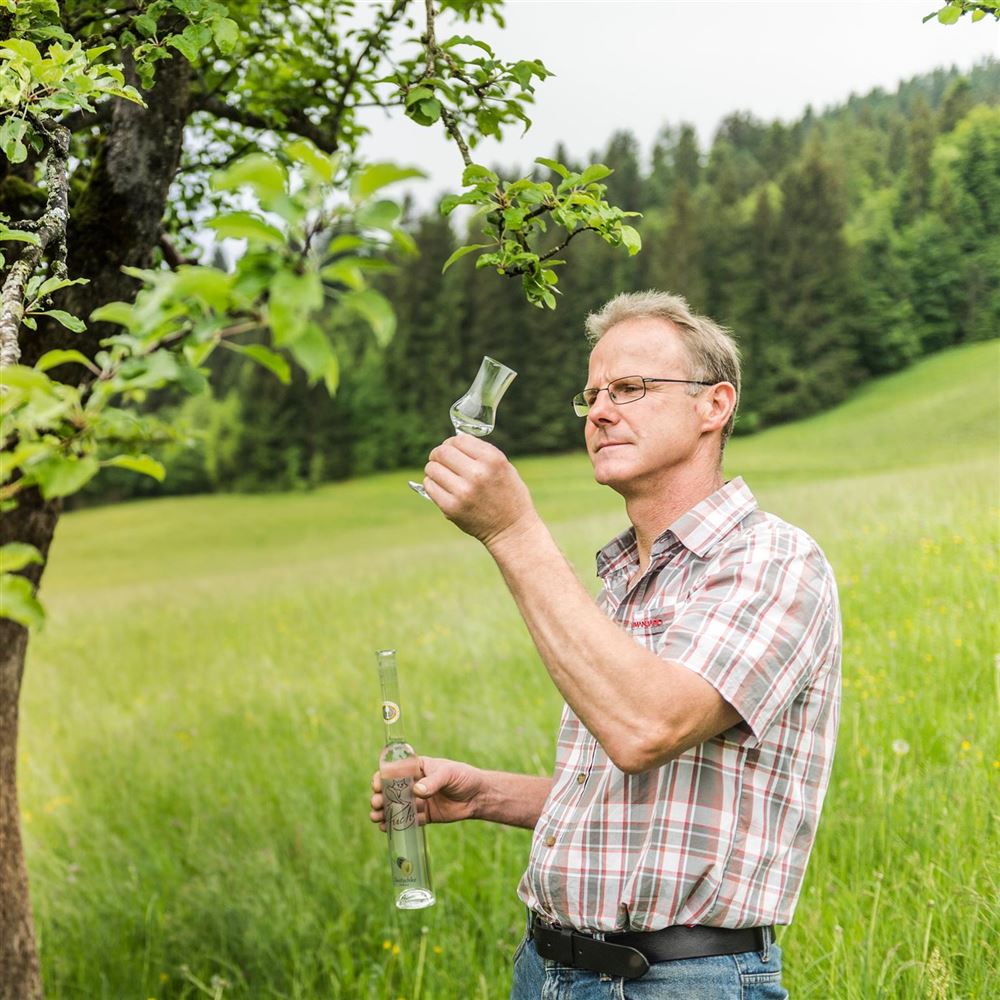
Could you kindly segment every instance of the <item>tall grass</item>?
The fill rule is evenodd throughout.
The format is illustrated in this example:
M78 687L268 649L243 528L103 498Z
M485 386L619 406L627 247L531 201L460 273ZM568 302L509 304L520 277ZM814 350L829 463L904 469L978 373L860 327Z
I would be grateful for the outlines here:
M23 818L45 977L50 998L250 997L445 1000L504 997L524 917L514 894L530 844L528 833L472 823L429 830L438 906L405 915L392 907L383 836L367 821L368 784L381 740L374 649L397 646L410 737L421 751L534 774L550 771L560 703L488 556L406 489L404 473L294 495L160 500L73 514L62 522L44 585L51 624L32 640L25 686L20 774ZM823 545L839 576L845 623L843 723L830 793L796 919L780 936L793 998L984 998L1000 995L997 808L1000 777L997 713L997 343L949 352L868 389L834 412L730 444L726 472L745 476L765 507L808 529ZM584 578L593 580L593 552L624 524L618 498L593 486L585 456L571 455L519 462L547 522Z

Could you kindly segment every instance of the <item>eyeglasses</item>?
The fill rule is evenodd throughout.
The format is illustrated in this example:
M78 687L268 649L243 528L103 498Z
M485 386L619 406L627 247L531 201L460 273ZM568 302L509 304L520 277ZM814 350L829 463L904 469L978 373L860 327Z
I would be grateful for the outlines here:
M660 378L647 378L639 376L629 376L616 379L603 388L587 388L573 397L573 405L576 416L585 417L601 391L607 391L613 404L622 405L640 400L645 396L647 383L670 383L708 386L718 384L714 382Z

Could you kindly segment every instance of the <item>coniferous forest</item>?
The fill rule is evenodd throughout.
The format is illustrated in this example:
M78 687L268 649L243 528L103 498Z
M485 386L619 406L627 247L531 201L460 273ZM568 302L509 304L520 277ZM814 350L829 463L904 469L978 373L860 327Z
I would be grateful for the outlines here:
M93 482L81 499L89 503L164 493L289 490L379 470L422 465L429 450L450 432L447 406L472 377L484 352L518 369L492 440L512 456L579 448L583 431L569 404L587 370L583 318L617 292L653 288L675 291L733 331L744 354L744 388L737 433L748 433L822 410L846 398L859 385L949 346L996 337L1000 331L1000 60L987 60L965 73L941 70L903 82L893 94L878 89L820 113L809 108L791 125L735 112L723 121L706 150L689 124L663 125L651 152L626 131L613 135L597 157L615 171L606 181L611 202L639 212L643 251L627 260L587 233L566 249L557 311L531 308L516 284L475 269L471 255L441 274L442 261L469 239L437 211L409 216L420 256L403 259L379 284L397 312L397 334L384 350L363 327L328 331L341 346L341 386L334 399L299 373L287 387L266 371L235 363L217 372L215 396L150 399L149 405L169 412L182 440L162 446L169 473L164 484L115 469ZM560 151L556 157L568 164L592 151Z

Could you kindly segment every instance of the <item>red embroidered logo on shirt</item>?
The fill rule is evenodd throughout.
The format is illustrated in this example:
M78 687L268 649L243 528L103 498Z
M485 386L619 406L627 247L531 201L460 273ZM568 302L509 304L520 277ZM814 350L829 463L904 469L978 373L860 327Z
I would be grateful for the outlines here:
M631 627L636 628L646 628L658 626L663 624L662 618L646 618L644 619L634 619L631 623Z

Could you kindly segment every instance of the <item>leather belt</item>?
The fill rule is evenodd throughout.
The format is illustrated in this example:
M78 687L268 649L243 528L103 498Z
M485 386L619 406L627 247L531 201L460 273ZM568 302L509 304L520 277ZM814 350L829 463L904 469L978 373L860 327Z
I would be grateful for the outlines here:
M538 954L559 964L628 979L641 978L655 962L723 955L764 950L766 937L772 929L763 927L732 929L697 925L693 927L678 925L648 932L608 933L600 940L590 934L552 925L534 913L531 922L531 932Z

